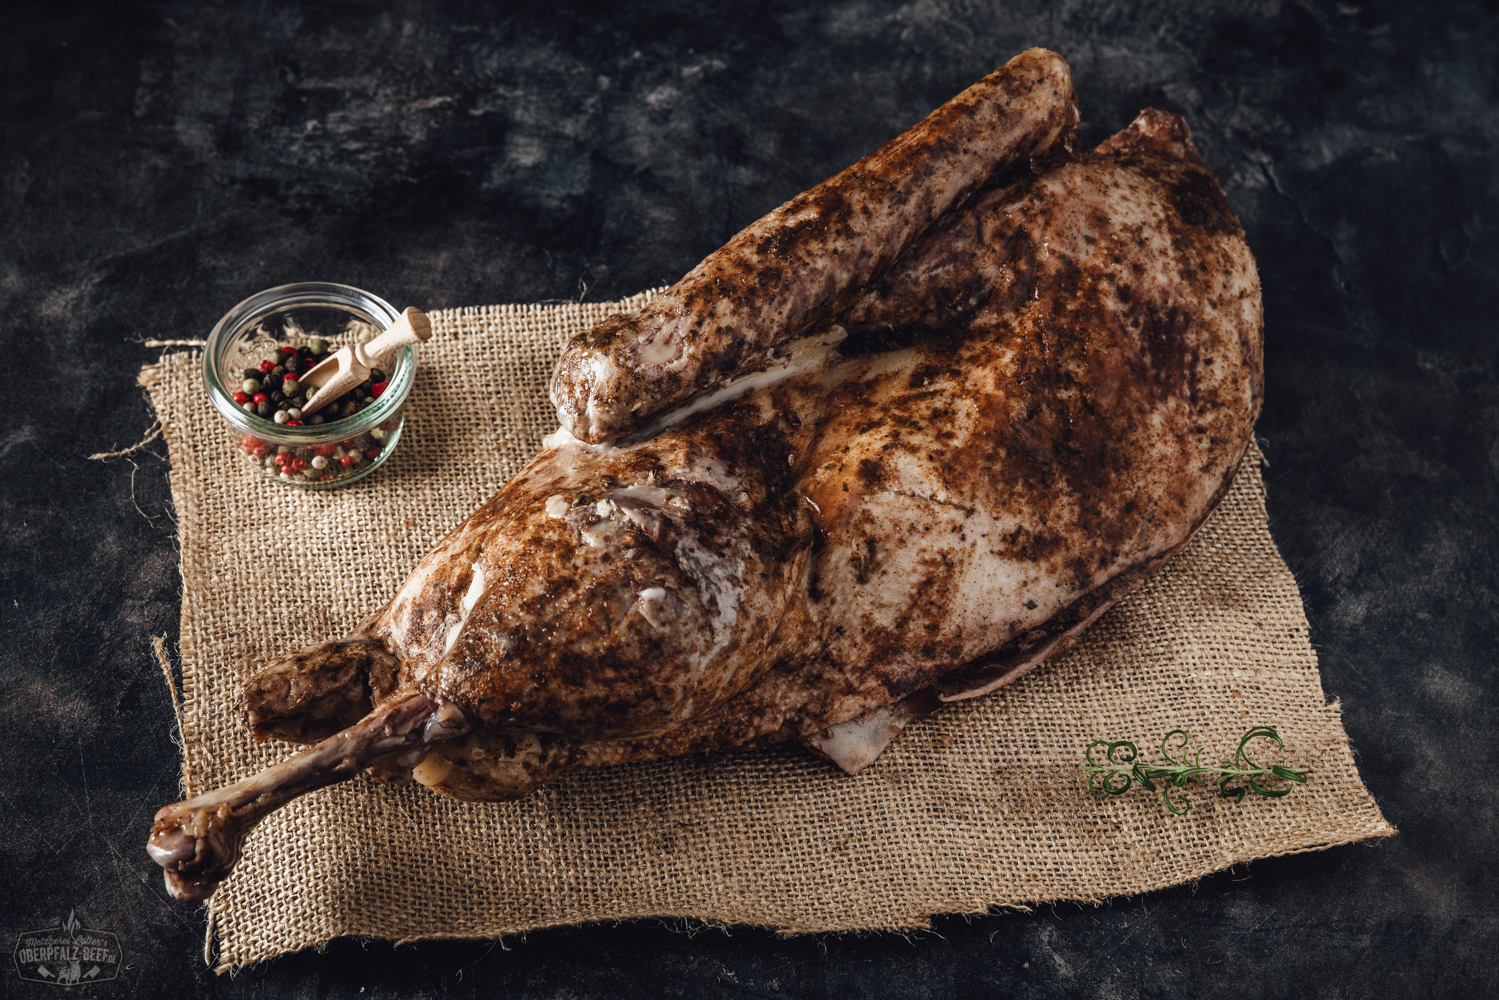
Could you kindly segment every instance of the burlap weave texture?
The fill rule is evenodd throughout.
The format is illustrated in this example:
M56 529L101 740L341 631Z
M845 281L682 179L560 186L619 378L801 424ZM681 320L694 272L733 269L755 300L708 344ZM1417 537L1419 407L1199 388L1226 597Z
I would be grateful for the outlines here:
M241 965L351 934L405 940L436 936L493 937L559 924L655 916L762 925L790 932L924 928L931 916L1058 900L1090 900L1170 886L1246 861L1393 834L1358 777L1336 707L1326 704L1297 588L1268 533L1257 451L1247 460L1226 500L1177 560L1096 624L1072 652L991 696L950 706L914 726L863 774L851 778L797 748L699 756L576 774L513 804L463 804L418 787L393 788L362 779L306 796L264 821L251 836L242 865L209 903L221 968ZM469 308L436 312L398 452L370 479L335 493L301 493L254 477L202 393L198 351L170 354L141 373L163 425L181 534L184 781L192 793L237 780L291 753L291 746L254 743L233 710L244 680L272 655L343 632L390 597L423 552L527 462L556 421L543 390L562 343L572 334L644 299L613 303ZM1076 764L1092 739L1130 739L1150 749L1168 729L1186 728L1214 759L1230 754L1243 730L1259 723L1280 729L1290 761L1314 769L1309 785L1280 800L1252 799L1239 806L1192 789L1190 814L1174 817L1142 790L1098 804L1081 790Z

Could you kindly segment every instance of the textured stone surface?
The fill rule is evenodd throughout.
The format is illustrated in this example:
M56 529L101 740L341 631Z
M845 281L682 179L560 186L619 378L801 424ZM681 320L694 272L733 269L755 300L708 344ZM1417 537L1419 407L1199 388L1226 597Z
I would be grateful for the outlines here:
M1366 3L928 3L532 5L397 2L386 4L24 4L0 13L0 340L9 367L0 399L2 693L0 697L0 937L54 924L75 907L83 925L117 933L129 968L87 996L726 996L1478 996L1499 990L1494 736L1499 534L1499 191L1493 166L1499 134L1493 5ZM141 847L150 813L175 792L169 708L148 639L175 630L179 581L164 463L144 451L105 463L85 456L134 443L152 418L133 379L149 337L199 337L243 295L287 280L342 280L422 307L623 295L673 280L743 224L857 158L1008 57L1033 43L1056 48L1071 60L1092 141L1150 104L1184 112L1244 223L1266 287L1267 401L1261 424L1273 531L1303 588L1329 697L1338 697L1368 785L1402 835L1385 843L1268 861L1185 888L1107 905L938 921L938 933L913 938L779 939L759 931L685 933L655 924L556 930L507 944L338 945L218 979L201 963L201 916L167 901ZM7 966L0 993L56 997L56 987L19 983Z

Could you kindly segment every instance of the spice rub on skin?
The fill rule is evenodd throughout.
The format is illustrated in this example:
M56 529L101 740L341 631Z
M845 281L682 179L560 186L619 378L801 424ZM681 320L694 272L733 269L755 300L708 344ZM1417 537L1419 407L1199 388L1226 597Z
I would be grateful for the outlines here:
M516 798L572 769L796 739L857 771L915 714L1004 684L1045 659L1179 550L1225 492L1248 443L1261 398L1261 300L1253 261L1234 216L1175 116L1150 111L1097 151L996 186L934 227L838 316L838 334L788 344L775 366L725 391L711 378L698 387L715 405L663 414L640 433L598 446L559 430L527 468L426 556L394 599L330 654L311 647L273 667L277 677L250 682L245 709L260 734L314 739L351 710L342 692L369 692L371 714L278 769L158 813L151 846L178 898L203 898L228 871L227 851L270 806L336 777L312 775L303 760L353 761L385 780L417 780L463 800ZM350 657L371 656L364 689ZM389 681L380 654L399 662ZM433 713L424 729L411 706Z
M565 770L775 739L819 740L819 733L928 688L947 701L993 689L1054 653L1178 549L1225 491L1244 451L1260 401L1259 292L1253 262L1221 193L1183 213L1211 177L1197 161L1134 149L1119 156L1095 152L987 196L937 229L847 313L848 336L818 364L681 420L643 439L595 447L561 430L527 469L424 559L400 593L367 629L400 659L402 683L463 705L476 729L436 787L466 797L514 797ZM978 304L940 314L927 306L972 283L961 262L985 277ZM480 572L484 591L469 612L461 604ZM518 770L507 742L533 747Z
M915 238L1007 168L1021 167L1061 146L1070 149L1079 119L1069 70L1061 55L1032 48L946 103L913 128L835 176L791 200L746 228L639 312L611 317L571 342L560 359L550 391L563 425L580 439L595 443L626 435L712 386L774 364L776 349L836 320Z

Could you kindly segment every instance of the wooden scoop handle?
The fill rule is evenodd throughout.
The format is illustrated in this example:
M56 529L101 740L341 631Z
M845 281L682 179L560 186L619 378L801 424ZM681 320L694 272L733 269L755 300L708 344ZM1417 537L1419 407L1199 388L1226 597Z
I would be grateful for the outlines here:
M408 307L394 324L369 342L355 347L356 359L367 368L376 367L380 357L400 347L429 340L431 336L431 324L423 312L415 307Z
M317 391L302 409L303 415L310 415L342 396L369 376L371 368L376 367L380 356L401 346L429 340L431 336L431 325L424 313L414 307L408 307L395 323L366 344L341 348L326 360L303 375L301 381Z

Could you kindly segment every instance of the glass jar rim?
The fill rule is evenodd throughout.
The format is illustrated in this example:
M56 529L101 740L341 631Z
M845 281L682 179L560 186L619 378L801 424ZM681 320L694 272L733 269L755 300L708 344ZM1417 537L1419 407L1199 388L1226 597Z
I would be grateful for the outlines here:
M211 404L235 429L270 443L299 446L349 438L365 433L396 414L408 396L415 377L416 354L414 345L401 348L387 387L374 404L352 416L322 424L290 427L250 413L232 399L233 393L220 378L218 359L234 336L268 316L300 306L344 309L371 322L382 331L395 323L402 313L384 299L353 286L322 282L298 282L275 287L256 293L237 304L220 319L207 338L203 358L203 378Z

